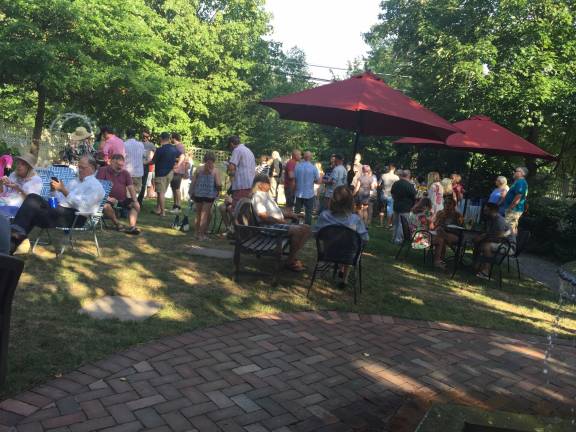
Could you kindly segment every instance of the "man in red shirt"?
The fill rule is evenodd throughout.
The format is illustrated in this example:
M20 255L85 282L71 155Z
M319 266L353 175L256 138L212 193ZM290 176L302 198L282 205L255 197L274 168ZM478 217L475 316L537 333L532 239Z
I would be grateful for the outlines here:
M284 173L284 190L286 201L286 208L292 210L294 206L295 200L296 181L295 178L295 169L297 164L301 158L301 151L296 149L292 151L292 157L286 164Z
M103 209L104 215L112 221L118 231L124 232L134 235L140 234L140 230L136 226L138 215L140 211L140 206L137 199L138 195L134 187L130 173L124 169L125 160L123 155L119 154L115 154L111 156L109 165L99 168L96 177L100 180L109 180L112 184L112 188L107 201ZM123 227L116 216L115 207L120 209L122 213L127 213L130 226L129 228Z

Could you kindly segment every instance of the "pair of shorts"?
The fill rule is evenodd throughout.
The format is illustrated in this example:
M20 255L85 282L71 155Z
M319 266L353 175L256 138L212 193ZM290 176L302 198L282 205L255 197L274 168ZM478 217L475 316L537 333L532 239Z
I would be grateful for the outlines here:
M165 193L167 191L168 187L171 183L173 177L173 173L171 170L166 176L158 177L154 177L154 182L156 189L157 192Z
M171 181L170 182L170 186L172 189L173 190L179 190L181 186L182 180L184 175L182 174L177 173L173 173L173 176Z
M132 177L132 181L136 192L138 194L140 191L142 187L142 177Z
M216 200L214 198L202 197L194 197L193 200L196 203L212 203Z

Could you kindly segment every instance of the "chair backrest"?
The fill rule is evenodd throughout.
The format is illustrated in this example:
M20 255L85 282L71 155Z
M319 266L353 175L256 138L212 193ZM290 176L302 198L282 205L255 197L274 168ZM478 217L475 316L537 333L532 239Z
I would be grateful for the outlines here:
M528 244L530 240L531 236L531 232L529 231L519 231L516 237L516 246L514 256L517 257L524 251Z
M107 200L112 188L112 182L108 180L99 180L104 190L104 195L102 199L99 204L98 208L97 213L94 214L88 219L84 225L85 228L88 228L98 224L102 217L103 208Z
M72 169L67 166L50 166L51 175L57 178L66 186L74 179L77 177L77 173Z
M233 221L235 226L256 226L257 224L256 218L253 211L251 199L247 198L243 198L238 202L234 211L234 217Z
M402 216L399 216L402 228L403 237L403 241L406 242L411 241L412 237L412 234L410 228L409 223L406 217Z
M317 247L318 261L350 265L355 265L359 260L362 250L363 244L361 236L355 231L345 226L339 225L329 225L320 229L316 235L316 243Z
M24 262L17 258L8 255L0 254L0 385L4 383L7 367L7 361L10 323L12 302L15 290L24 266Z
M49 168L36 168L35 171L42 180L42 189L40 195L43 199L48 199L50 194L50 184L52 172Z

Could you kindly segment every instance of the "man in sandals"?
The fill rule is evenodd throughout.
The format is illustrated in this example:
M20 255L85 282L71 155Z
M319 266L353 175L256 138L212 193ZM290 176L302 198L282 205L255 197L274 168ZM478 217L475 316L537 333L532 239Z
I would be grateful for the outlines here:
M303 271L305 268L301 261L296 258L297 254L302 248L311 235L311 229L309 225L303 224L287 224L285 219L291 219L298 222L298 216L291 211L287 209L282 210L274 200L270 192L271 187L270 178L266 175L257 175L254 181L252 200L252 205L257 219L260 224L274 228L283 229L287 231L290 243L290 250L286 266L290 270L298 272Z
M100 168L97 173L97 179L102 180L109 180L112 184L112 188L103 210L104 215L111 220L117 230L133 235L140 235L140 230L136 227L140 206L138 199L138 194L134 186L130 173L124 169L125 163L125 159L123 155L119 154L115 154L111 156L109 165ZM127 213L129 223L129 227L124 227L117 218L115 208L119 208L122 213Z

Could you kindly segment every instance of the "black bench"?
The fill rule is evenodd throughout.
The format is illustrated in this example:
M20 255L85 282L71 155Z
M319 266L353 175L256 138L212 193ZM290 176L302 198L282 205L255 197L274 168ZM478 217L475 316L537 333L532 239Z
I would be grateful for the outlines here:
M259 258L262 256L273 256L276 260L271 280L274 286L277 282L277 277L281 267L281 260L283 255L289 246L289 242L287 230L267 227L262 226L258 226L252 207L250 199L243 199L238 202L236 207L233 220L235 237L234 259L235 271L235 280L238 281L240 270L240 256L243 254L250 254L255 255Z
M8 255L0 254L0 345L0 386L4 384L6 376L9 335L10 327L11 309L14 293L24 266L24 262L17 258Z

